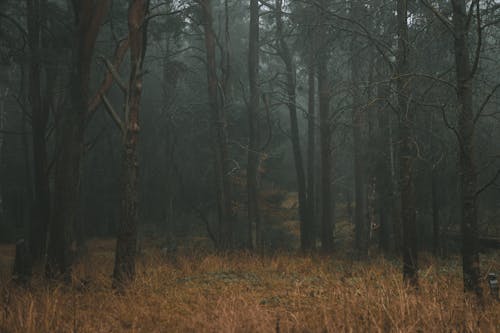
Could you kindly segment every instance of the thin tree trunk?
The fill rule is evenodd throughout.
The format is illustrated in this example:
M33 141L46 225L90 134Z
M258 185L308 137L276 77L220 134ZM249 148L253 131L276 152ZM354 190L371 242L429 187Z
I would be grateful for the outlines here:
M308 140L307 163L307 219L308 223L304 231L305 244L306 250L311 250L315 248L314 226L315 216L315 205L316 201L315 188L316 188L315 179L316 143L316 126L315 103L316 94L315 79L316 81L314 58L312 54L308 68Z
M319 102L320 133L321 167L321 235L322 251L327 253L333 251L332 204L332 186L331 175L332 171L331 150L331 135L330 112L330 94L328 80L327 58L324 53L318 61L318 80Z
M48 109L42 104L41 87L41 33L42 29L40 0L27 0L28 38L30 52L29 73L29 99L31 107L32 119L32 139L33 155L34 177L34 212L30 230L30 249L33 260L37 261L41 260L45 250L46 237L50 216L50 198L49 183L47 165L47 152L45 135L48 118Z
M4 130L5 118L5 98L4 94L1 94L0 97L0 165L2 165L3 161L3 150L5 138ZM4 221L3 217L4 211L3 193L2 186L2 175L0 175L0 223Z
M33 211L34 189L32 169L31 168L31 157L33 152L30 148L29 139L29 127L32 125L28 123L28 114L25 112L23 112L22 117L22 142L24 158L24 163L25 179L24 186L26 190L28 199L28 219L32 225ZM19 89L20 99L25 102L27 97L26 84L25 65L22 64L20 67L20 87ZM1 216L1 206L0 208L0 218ZM1 157L0 162L1 164ZM1 187L0 190L1 193Z
M473 101L472 82L473 74L469 57L468 35L468 22L469 16L466 9L466 2L462 0L452 0L454 35L455 63L457 86L458 109L459 161L461 211L461 225L463 241L462 247L464 287L466 291L472 291L481 296L479 255L478 250L478 231L476 195L477 187L477 174L475 162L474 141L474 122Z
M282 0L276 0L276 20L277 28L278 50L279 55L285 66L287 105L289 111L291 131L291 138L298 189L299 216L300 222L300 238L302 250L308 250L311 246L308 240L307 231L310 221L307 220L307 204L306 179L300 143L300 137L298 125L296 98L296 75L291 52L286 42L283 29L282 8Z
M231 65L230 26L229 0L224 0L224 35L223 44L221 48L221 59L220 64L222 76L221 83L222 97L221 106L224 107L226 106L231 93L230 90Z
M437 171L434 167L431 171L431 192L432 210L433 232L433 253L435 256L439 256L441 251L440 250L441 247L440 242L440 211L438 193L438 180L439 182Z
M369 231L368 226L367 181L367 172L365 166L367 163L364 151L365 139L366 116L362 108L360 87L362 59L360 53L362 49L357 36L354 32L351 41L351 65L352 97L353 109L352 113L353 131L354 161L354 187L355 209L354 213L355 229L355 245L359 256L363 257L368 254L368 235ZM350 17L354 20L358 20L360 16L360 5L357 0L353 0L351 3L352 8Z
M394 237L394 248L397 253L401 253L403 240L402 239L401 206L401 196L399 182L399 169L397 163L398 157L399 157L398 140L395 130L396 130L393 117L389 114L389 124L388 129L389 133L390 167L392 198L392 229Z
M262 236L260 233L260 217L258 197L257 171L259 162L258 141L258 120L259 98L259 89L258 85L259 75L259 5L258 0L250 0L250 7L249 47L248 56L248 67L249 75L250 97L248 108L249 141L248 152L247 177L248 215L249 232L248 246L253 249L253 226L255 223L256 229L256 247L262 248Z
M207 77L209 102L211 117L210 123L213 143L214 155L214 167L216 186L217 207L219 222L218 228L217 247L222 250L227 250L234 246L232 221L234 217L232 205L230 176L227 169L228 153L228 140L227 127L224 109L219 102L219 93L216 63L215 38L212 15L211 0L199 0L203 14L204 34L207 62Z
M408 13L406 0L397 0L397 7L398 37L397 64L397 89L399 114L400 166L401 217L403 233L403 277L406 282L416 287L418 285L417 238L416 218L414 186L413 171L413 163L412 122L413 112L411 105L411 101L409 83L407 76L409 72L409 63L408 56L409 50L407 17Z
M387 85L381 84L378 88L378 109L377 113L378 121L378 146L382 153L377 156L377 191L379 211L380 237L380 248L387 252L392 248L390 241L390 236L394 231L392 230L393 220L393 184L391 172L391 148L392 144L389 117L390 116L386 101L390 94L390 90Z
M132 0L128 10L128 21L131 67L125 114L125 124L123 161L122 196L121 219L117 238L113 279L114 286L119 287L135 279L135 262L137 246L138 204L138 182L139 178L138 167L137 147L140 129L139 120L143 82L141 72L147 43L145 34L147 27L145 23L145 18L149 2L145 0Z
M320 149L320 192L321 196L320 200L321 204L321 248L322 252L327 253L332 252L334 243L333 238L333 230L332 221L333 215L332 184L332 162L331 145L332 131L330 117L330 91L328 67L329 51L328 53L327 26L327 19L325 11L327 4L327 0L320 0L321 9L318 14L319 18L317 72L319 103Z

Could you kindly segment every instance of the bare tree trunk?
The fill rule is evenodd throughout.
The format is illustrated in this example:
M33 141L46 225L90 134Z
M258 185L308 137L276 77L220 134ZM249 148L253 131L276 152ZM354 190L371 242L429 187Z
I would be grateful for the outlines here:
M315 171L316 152L316 122L315 105L316 91L315 82L316 78L315 73L314 55L312 53L308 70L308 140L307 163L307 218L308 224L304 230L305 246L305 250L311 250L315 248L314 226L315 216L315 209L316 197L315 193L316 183Z
M391 149L392 143L389 117L390 117L389 111L386 106L390 93L389 85L380 84L378 88L378 109L377 113L378 121L378 147L382 152L377 158L378 160L376 168L378 204L380 231L380 248L387 252L392 248L389 236L395 232L392 228L393 224L399 222L393 221L394 214L393 203L394 201L393 184L391 172Z
M276 10L277 37L278 41L278 53L285 66L287 102L290 117L291 133L291 137L296 174L298 189L298 196L299 210L301 250L307 250L311 247L307 239L307 231L310 221L307 220L307 204L306 179L300 143L300 137L298 125L296 99L296 75L291 52L286 42L283 29L282 8L282 0L275 0Z
M319 16L318 49L317 56L317 75L319 100L320 152L320 184L321 228L321 250L325 253L333 252L333 230L332 221L333 215L332 184L332 159L331 148L332 129L330 117L330 86L328 78L328 60L329 58L327 34L327 19L325 11L327 4L327 0L320 0L321 9L318 14Z
M319 110L320 122L320 136L321 158L321 233L322 251L329 252L333 250L332 206L332 201L331 160L331 128L329 119L330 115L329 108L329 86L327 80L327 66L325 61L321 60L318 69Z
M440 242L440 211L438 193L437 187L439 182L437 171L435 167L431 171L431 194L432 210L433 232L433 253L435 256L439 256L441 251L440 252L441 247Z
M29 115L25 112L23 112L22 117L22 137L21 137L23 149L25 179L23 184L26 190L28 199L28 206L27 210L28 216L28 220L32 225L33 213L34 185L33 180L32 167L31 157L33 152L30 146L29 141L29 129L31 125L28 121L28 117ZM25 65L21 63L20 70L20 79L19 98L23 101L27 100L26 78L25 71ZM0 208L0 219L1 217L1 206ZM1 157L0 162L1 164Z
M355 209L354 213L355 235L355 246L359 256L363 257L368 254L368 235L369 231L368 224L368 216L367 187L368 189L367 172L365 166L367 163L364 147L366 143L365 133L366 121L366 115L362 108L360 87L362 59L360 53L362 49L355 32L351 38L351 69L352 91L353 115L352 113L353 131L354 161L354 187ZM351 18L354 20L359 20L361 8L357 0L351 1Z
M476 195L477 187L477 174L475 162L474 143L474 120L473 103L472 80L474 75L469 58L468 33L468 25L469 16L466 9L466 2L462 0L452 0L455 56L455 65L457 85L458 111L459 171L460 175L461 223L463 241L462 248L464 289L475 293L479 296L483 295L480 283L480 269L478 247L478 231Z
M32 113L32 139L33 155L34 177L34 211L30 234L30 249L33 260L37 261L41 260L45 252L47 234L50 216L50 200L49 179L47 161L47 150L45 137L48 118L48 108L46 104L42 102L41 89L41 52L42 10L40 0L28 0L27 8L28 12L27 16L28 20L28 37L30 48L29 81L29 97Z
M3 151L5 136L4 132L5 122L5 102L6 94L1 93L0 98L0 165L2 164L3 156ZM4 221L3 217L4 211L3 195L1 174L0 177L0 221Z
M138 169L137 146L140 131L139 118L143 82L141 73L146 47L146 27L145 18L149 3L149 0L133 0L130 4L128 11L128 22L131 66L129 84L125 111L123 175L122 183L123 189L122 196L121 219L117 238L113 279L114 286L118 287L131 281L135 278L135 263L137 239L138 212L137 208L138 202Z
M228 99L230 99L231 89L230 90L231 67L231 57L230 34L230 25L229 0L224 0L224 37L222 46L220 47L221 55L220 65L221 73L221 87L222 94L221 103L221 107L226 107Z
M207 62L207 70L208 92L211 117L210 123L212 135L214 154L214 166L216 185L217 207L219 222L218 228L217 247L222 250L227 250L234 246L232 221L234 217L232 205L231 188L230 177L227 166L228 158L228 139L226 118L224 109L219 102L219 93L216 63L215 42L215 34L213 28L213 20L212 15L211 0L199 0L203 14L204 34Z
M397 163L399 155L399 150L398 139L395 133L394 121L393 117L389 116L389 132L390 166L392 197L392 229L394 237L394 247L397 253L402 252L402 244L403 242L402 237L401 208L401 196L399 182L399 169Z
M418 266L417 257L418 253L417 242L416 216L414 190L413 167L413 158L412 117L411 100L408 75L409 71L409 62L408 57L409 49L407 17L407 0L397 0L397 7L398 37L397 64L397 92L398 98L399 120L400 159L400 183L401 205L401 217L403 233L403 277L406 282L416 287L418 284Z
M256 244L257 248L262 248L262 237L260 227L260 215L258 197L257 170L259 162L258 141L258 120L259 98L259 8L258 0L250 0L250 16L249 39L248 63L250 94L248 109L249 142L248 151L247 178L248 212L249 233L248 246L253 249L253 226L255 223L256 229Z
M332 204L332 181L331 176L332 172L331 139L330 108L330 86L328 82L328 68L326 52L323 51L318 60L318 80L319 102L320 141L321 157L321 250L326 253L333 251ZM323 44L323 48L327 47Z
M58 121L56 133L58 154L56 162L54 194L54 210L49 228L49 238L46 269L46 275L51 278L62 276L69 279L72 261L76 251L76 244L74 240L74 229L79 217L80 195L80 166L83 150L85 125L88 113L90 72L92 56L97 35L109 7L110 0L103 1L86 1L74 2L74 8L76 27L75 45L73 57L73 67L70 79L70 89L71 107L66 109Z

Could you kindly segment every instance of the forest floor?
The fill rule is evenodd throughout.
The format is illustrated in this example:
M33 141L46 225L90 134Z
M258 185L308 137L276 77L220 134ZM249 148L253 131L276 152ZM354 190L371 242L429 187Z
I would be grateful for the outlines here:
M13 286L9 279L14 250L12 246L0 246L0 332L277 332L500 332L500 303L486 297L483 305L478 305L474 299L464 297L458 258L437 261L425 255L421 261L419 292L408 290L402 283L399 264L395 261L379 257L363 262L353 260L344 254L332 257L312 256L298 256L286 253L263 257L242 253L228 255L200 254L181 254L175 259L163 258L158 247L145 247L138 263L136 281L122 294L110 288L114 254L114 240L94 240L89 243L88 255L77 266L73 275L80 277L71 284L49 283L35 277L29 287L22 288ZM488 271L500 272L500 252L482 255L482 268L484 276ZM485 295L489 292L485 282Z

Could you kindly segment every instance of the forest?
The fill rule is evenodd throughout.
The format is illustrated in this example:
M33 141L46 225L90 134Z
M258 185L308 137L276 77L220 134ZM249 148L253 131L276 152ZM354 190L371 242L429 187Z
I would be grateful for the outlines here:
M0 0L0 332L500 332L500 13L500 0Z

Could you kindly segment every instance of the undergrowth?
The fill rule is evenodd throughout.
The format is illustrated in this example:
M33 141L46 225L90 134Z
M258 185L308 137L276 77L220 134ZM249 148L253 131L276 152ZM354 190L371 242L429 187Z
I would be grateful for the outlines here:
M159 250L148 249L138 261L136 279L123 294L110 289L113 258L113 243L109 241L92 241L87 257L75 267L73 284L51 283L35 277L28 287L16 287L9 281L7 255L1 256L0 301L0 332L281 332L500 332L500 303L486 297L482 304L463 295L460 268L456 259L437 261L429 257L422 260L419 291L407 289L402 282L399 264L393 260L374 258L368 261L355 261L346 257L298 256L291 254L279 254L263 257L242 253L226 255L202 254L180 255L176 258L163 258ZM483 271L500 271L499 253L482 257Z

